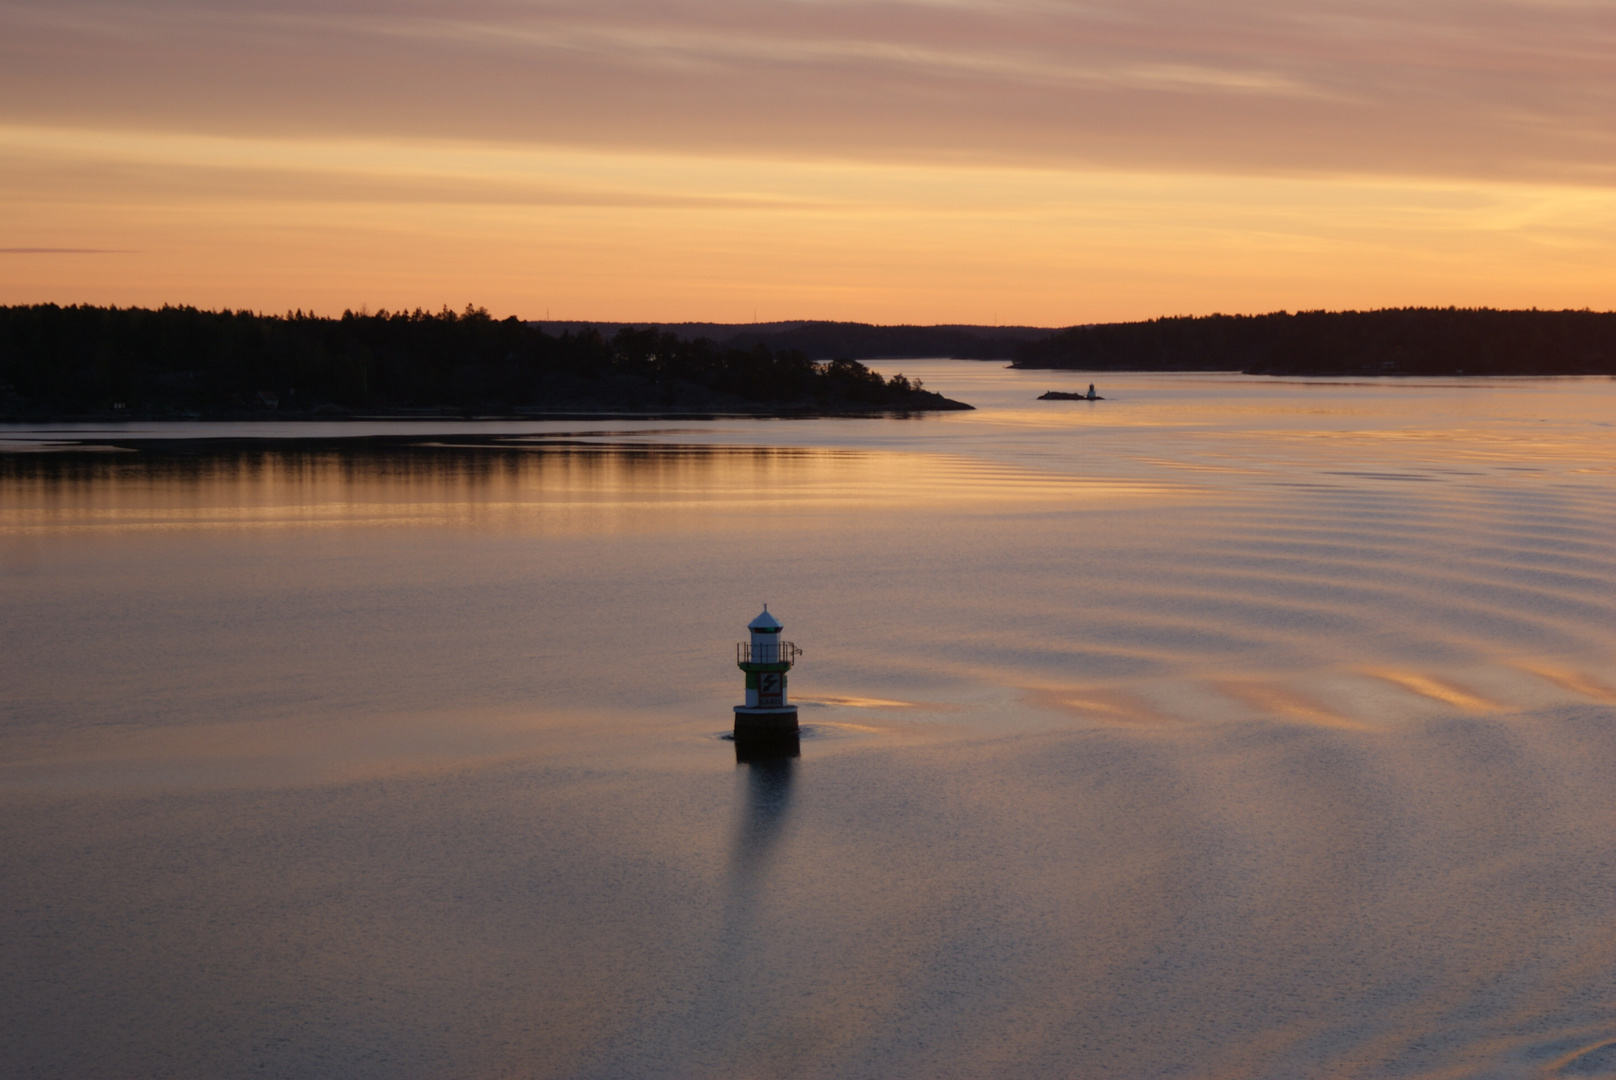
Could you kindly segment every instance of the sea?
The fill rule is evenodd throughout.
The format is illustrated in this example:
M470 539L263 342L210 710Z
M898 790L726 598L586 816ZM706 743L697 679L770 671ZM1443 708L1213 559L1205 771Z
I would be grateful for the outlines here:
M80 424L0 427L0 1077L716 1079L1616 1077L1616 379L1318 379L1008 370L997 362L872 362L977 407L974 412L877 418ZM752 759L727 737L744 690L735 647L765 603L803 652L788 681L804 727L798 756ZM1094 382L1101 401L1037 401Z

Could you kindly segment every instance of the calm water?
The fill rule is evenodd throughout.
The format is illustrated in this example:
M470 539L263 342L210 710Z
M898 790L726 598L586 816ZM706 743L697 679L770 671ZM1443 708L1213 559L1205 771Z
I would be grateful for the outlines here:
M0 433L0 775L0 1075L35 1077L1500 1077L1616 1075L1616 381L1300 381L1210 376L1107 376L1100 404L1030 400L1088 378L946 361L899 366L979 412L912 420L505 425L498 447L478 425L373 426L420 444L41 453L62 439L228 434L214 427ZM796 761L740 766L721 735L742 692L732 646L765 600L806 652L791 682L811 731Z

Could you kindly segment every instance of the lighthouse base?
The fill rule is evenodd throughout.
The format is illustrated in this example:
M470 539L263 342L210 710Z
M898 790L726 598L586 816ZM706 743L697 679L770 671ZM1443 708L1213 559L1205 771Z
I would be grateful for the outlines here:
M738 754L750 758L766 756L795 756L799 751L798 707L792 706L767 708L761 707L735 706L734 711L734 737Z

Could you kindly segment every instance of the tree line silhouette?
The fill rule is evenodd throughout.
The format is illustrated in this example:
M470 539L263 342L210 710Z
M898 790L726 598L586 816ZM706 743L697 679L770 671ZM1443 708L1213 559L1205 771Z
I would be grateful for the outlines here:
M887 379L854 360L813 361L800 351L727 347L651 329L624 328L608 339L592 329L553 336L514 317L496 321L483 309L343 314L340 318L173 307L154 309L45 305L0 307L0 413L17 416L70 415L122 409L131 414L231 415L267 411L317 412L448 410L479 413L537 411L699 411L842 412L963 408L901 375Z
M940 358L992 360L1013 358L1018 344L1044 338L1052 332L1051 328L1020 327L940 326L881 326L858 323L810 321L778 329L756 329L745 326L726 328L727 336L710 335L728 345L743 348L762 343L776 350L797 349L814 358L849 357L861 359ZM668 327L678 333L679 327Z
M1519 375L1616 374L1616 312L1465 309L1449 307L1336 312L1318 311L1241 316L1170 317L1140 322L1076 326L1018 347L1013 367L1091 370L1217 370L1278 375Z

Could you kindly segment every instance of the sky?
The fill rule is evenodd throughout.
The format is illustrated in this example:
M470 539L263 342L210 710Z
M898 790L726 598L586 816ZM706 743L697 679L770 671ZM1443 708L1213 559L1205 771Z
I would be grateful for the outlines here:
M320 311L483 305L499 316L626 321L841 319L881 322L1057 325L1180 314L1421 305L1616 309L1616 0L1503 0L1496 2L1245 0L589 0L0 0L0 303L79 302Z

